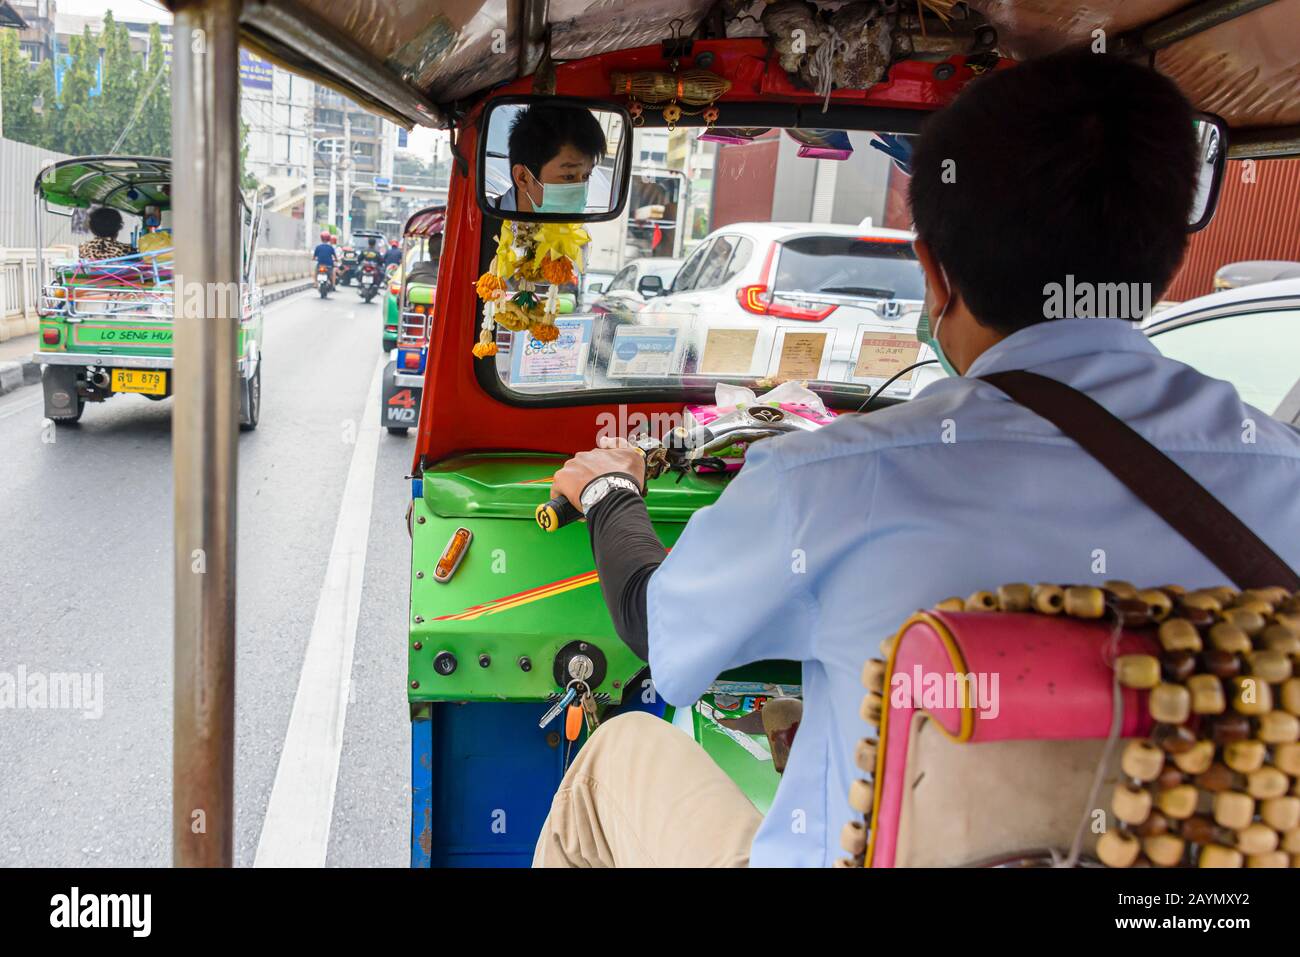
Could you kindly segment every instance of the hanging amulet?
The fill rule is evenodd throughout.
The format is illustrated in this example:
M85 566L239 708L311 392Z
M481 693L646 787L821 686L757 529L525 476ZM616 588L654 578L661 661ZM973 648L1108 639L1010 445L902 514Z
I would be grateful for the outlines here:
M1064 611L1068 616L1086 619L1095 619L1103 617L1106 609L1105 594L1101 589L1093 586L1070 586L1065 589L1064 596Z
M1148 709L1152 717L1156 722L1173 725L1182 725L1191 715L1191 695L1187 688L1182 685L1163 682L1152 689L1148 698Z

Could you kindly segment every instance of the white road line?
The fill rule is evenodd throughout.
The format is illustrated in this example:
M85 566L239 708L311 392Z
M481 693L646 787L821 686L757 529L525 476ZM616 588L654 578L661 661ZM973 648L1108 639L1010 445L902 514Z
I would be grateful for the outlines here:
M19 404L0 406L0 420L30 409L43 405L43 393L32 400L23 404Z
M346 481L324 581L307 647L301 676L255 858L254 867L324 867L335 798L361 598L380 434L379 401L384 360L375 367Z

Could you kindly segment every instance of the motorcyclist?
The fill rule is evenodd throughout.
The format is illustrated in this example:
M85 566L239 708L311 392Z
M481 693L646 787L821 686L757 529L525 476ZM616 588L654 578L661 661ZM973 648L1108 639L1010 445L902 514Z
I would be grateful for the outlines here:
M320 234L320 242L315 248L313 255L316 263L325 265L330 269L331 285L337 284L337 258L334 244L335 240L331 233L323 230Z
M393 265L401 264L402 256L399 244L397 240L391 240L388 249L385 253L383 259L384 266Z

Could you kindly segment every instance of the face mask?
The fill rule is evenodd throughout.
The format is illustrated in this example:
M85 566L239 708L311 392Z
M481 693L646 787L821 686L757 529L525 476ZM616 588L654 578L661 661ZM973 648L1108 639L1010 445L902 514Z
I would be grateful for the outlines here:
M940 272L949 291L948 301L933 322L933 328L931 328L928 299L923 306L922 312L918 321L917 334L918 340L924 344L929 345L947 375L955 377L961 375L955 369L944 353L937 334L940 324L951 304L952 297L951 286L945 271L940 266Z
M536 201L530 190L529 199L534 203L534 212L545 213L560 213L579 214L585 212L587 203L588 182L569 184L547 184L536 180L542 187L542 199L540 203Z

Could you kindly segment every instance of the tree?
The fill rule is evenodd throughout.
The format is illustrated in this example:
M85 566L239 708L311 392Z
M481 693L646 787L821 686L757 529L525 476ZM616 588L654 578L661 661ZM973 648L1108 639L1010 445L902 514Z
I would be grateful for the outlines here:
M3 116L5 137L21 142L39 144L42 130L41 118L32 107L38 93L38 74L30 69L28 58L21 48L16 30L0 29L0 87L3 97L0 107Z
M131 50L129 33L124 25L115 22L110 10L104 17L104 30L97 40L102 53L102 74L101 91L95 102L92 143L94 152L109 152L130 123L139 94L140 78L143 65L139 57Z

